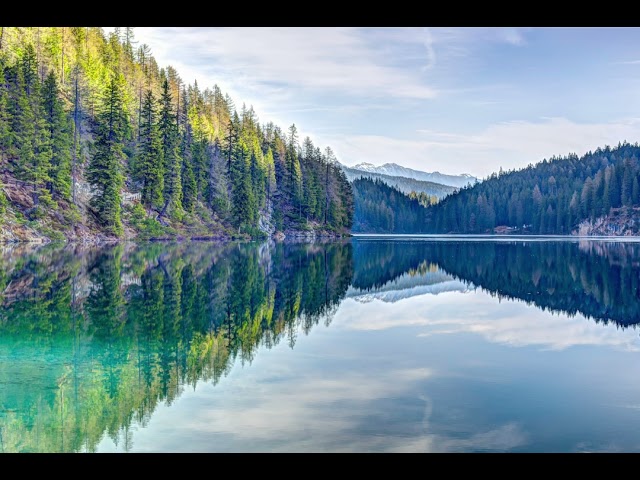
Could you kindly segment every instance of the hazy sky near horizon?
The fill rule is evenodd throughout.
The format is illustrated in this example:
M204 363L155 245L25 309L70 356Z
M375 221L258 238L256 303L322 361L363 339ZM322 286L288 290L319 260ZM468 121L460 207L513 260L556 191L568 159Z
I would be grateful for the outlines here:
M554 155L581 154L601 146L640 141L640 28L560 27L521 28L341 27L135 27L136 46L146 42L161 68L171 64L189 85L196 79L201 89L217 85L232 97L239 111L243 103L253 106L261 123L271 121L285 129L294 122L303 137L307 135L320 147L332 146L340 162L350 166L364 161L378 165L390 162L421 170L453 174L468 173L482 178L497 170L521 168Z

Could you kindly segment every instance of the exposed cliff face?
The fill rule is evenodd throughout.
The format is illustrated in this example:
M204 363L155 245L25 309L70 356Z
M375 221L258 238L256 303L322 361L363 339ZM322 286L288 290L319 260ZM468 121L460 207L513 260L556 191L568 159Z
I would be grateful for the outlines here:
M640 207L623 207L612 209L609 215L599 217L594 220L586 220L580 223L577 229L572 232L574 235L587 236L636 236L640 234Z
M78 182L77 204L79 208L74 209L67 200L58 198L57 207L46 206L35 201L30 185L17 179L6 170L0 173L0 184L1 192L6 200L5 208L0 219L0 243L26 242L33 243L48 243L54 241L64 241L76 243L93 244L112 242L118 240L99 232L87 214L88 196L84 191L88 188L85 182Z
M259 212L258 225L258 229L263 232L268 236L272 237L276 230L272 220L273 214L273 207L272 202L268 201L264 209Z
M51 240L28 226L16 224L14 219L9 219L5 217L5 218L0 226L0 243L28 242L35 243L47 243Z
M91 212L89 204L93 192L89 184L81 177L76 184L75 208L68 200L57 198L57 207L45 207L36 205L29 185L16 179L12 174L5 170L0 172L0 192L6 199L4 210L0 215L0 243L49 243L55 241L86 245L96 245L131 240L206 240L225 241L234 238L249 239L249 235L230 231L222 225L221 221L213 216L207 220L194 217L188 221L180 222L164 217L155 231L144 231L145 224L136 223L134 211L136 206L140 209L139 197L124 189L122 201L124 234L120 238L108 235L100 228ZM324 225L309 221L306 230L298 230L287 228L285 232L277 232L273 220L273 206L270 202L260 213L258 228L268 237L276 239L300 239L315 240L323 238L339 238L344 236L328 230ZM143 218L154 219L153 212L142 211Z

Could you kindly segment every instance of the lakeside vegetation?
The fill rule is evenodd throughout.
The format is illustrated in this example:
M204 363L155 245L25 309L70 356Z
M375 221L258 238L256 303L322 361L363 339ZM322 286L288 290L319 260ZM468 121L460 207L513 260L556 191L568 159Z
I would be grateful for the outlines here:
M578 233L588 235L638 235L640 229L640 146L624 142L613 148L607 146L579 157L575 154L547 159L522 169L496 172L481 182L461 188L437 202L415 202L416 195L406 195L380 181L360 180L354 182L356 205L353 231L361 233L396 233L481 234L504 233L571 235Z
M262 237L281 232L310 232L336 236L347 234L351 226L353 202L350 186L330 147L323 150L308 138L300 139L295 123L284 130L271 122L260 123L252 106L239 106L216 85L204 88L184 80L172 66L158 66L149 46L136 42L133 27L117 28L107 35L100 27L0 27L0 220L6 228L55 239L90 237L95 234L113 238L234 237Z

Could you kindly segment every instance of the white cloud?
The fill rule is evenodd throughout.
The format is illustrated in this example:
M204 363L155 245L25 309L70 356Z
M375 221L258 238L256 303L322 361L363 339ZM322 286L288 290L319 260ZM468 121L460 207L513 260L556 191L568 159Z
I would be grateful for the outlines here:
M473 431L474 426L465 425L468 435L435 433L438 425L432 426L432 412L447 410L446 403L436 405L427 394L418 393L416 400L424 402L422 414L416 419L409 419L401 434L374 435L370 433L373 426L363 427L373 419L386 417L390 413L377 401L403 396L421 386L424 381L435 375L428 368L376 369L341 372L330 377L323 370L295 369L277 362L270 366L269 377L253 368L243 371L242 381L236 382L227 377L224 389L201 382L194 392L185 392L170 409L164 405L158 409L145 429L136 430L133 442L135 451L147 451L148 441L158 451L178 451L198 445L197 451L223 450L236 451L303 452L436 452L489 450L506 451L524 444L528 437L518 424L512 423L498 425L488 430ZM103 441L102 449L117 450L109 441ZM171 424L171 435L165 435L164 424Z
M640 64L640 60L632 60L628 61L624 61L614 62L614 64L627 65L638 65Z
M272 121L284 128L293 122L320 147L330 145L344 164L351 165L365 161L376 164L394 162L417 169L453 174L464 173L485 177L498 170L523 167L554 155L579 154L625 140L635 142L638 132L638 120L610 120L603 114L602 120L586 123L575 122L566 116L562 101L553 102L555 93L538 90L509 69L495 76L497 62L515 48L537 61L541 46L534 41L545 34L529 35L532 29L508 27L436 28L410 27L397 28L269 27L137 27L134 32L138 41L149 45L160 66L173 65L188 84L196 78L202 89L217 84L239 104L253 105L260 121ZM443 132L433 117L422 115L421 111L436 106L456 127ZM551 105L545 113L549 118L533 119L527 114L533 109L528 102L535 98L548 99ZM586 77L575 85L578 91L590 88L607 89L607 84L591 85ZM515 120L490 124L488 118L497 114ZM633 98L629 98L625 110L633 112ZM588 104L597 105L598 98L589 97ZM627 56L629 65L637 63L633 56ZM474 114L466 117L464 109L472 109ZM429 129L430 133L416 133L421 129Z
M506 28L501 30L504 41L512 45L521 46L525 44L525 39L522 31L516 28Z
M459 292L409 298L391 305L376 299L368 303L359 303L347 298L340 306L340 311L331 327L351 330L375 330L424 325L425 331L418 336L431 336L467 332L478 334L490 342L518 347L536 345L544 349L561 350L580 345L605 345L627 351L640 351L637 339L637 332L633 329L622 330L613 328L609 325L599 324L579 314L572 318L566 315L544 311L516 300L500 300L480 291L466 293L462 298ZM496 309L497 302L501 302L500 308Z
M173 51L182 51L179 72L186 71L188 75L197 75L196 71L212 74L208 83L223 82L237 91L255 90L277 92L279 86L297 90L311 89L336 91L353 95L394 96L425 99L435 97L436 91L422 81L419 69L413 72L391 66L389 57L370 39L358 28L300 27L230 27L220 28L208 27L168 28L145 27L136 29L136 35L140 38L147 38L156 57L169 63L175 58Z
M378 165L393 162L416 169L454 174L469 173L479 177L485 177L502 168L506 170L523 167L530 163L534 164L547 158L575 153L579 155L606 145L614 146L623 141L637 142L640 132L640 119L634 118L608 123L577 123L564 118L544 118L537 122L523 121L505 122L491 125L477 133L460 134L430 130L421 130L422 136L416 139L402 139L376 135L338 135L324 139L332 146L343 163L351 166L364 161Z
M442 435L426 434L413 439L403 441L392 447L388 451L397 453L410 452L429 452L433 453L493 451L503 452L511 450L516 447L526 444L529 436L522 430L521 426L515 423L508 423L487 431L473 434L466 438L447 437Z

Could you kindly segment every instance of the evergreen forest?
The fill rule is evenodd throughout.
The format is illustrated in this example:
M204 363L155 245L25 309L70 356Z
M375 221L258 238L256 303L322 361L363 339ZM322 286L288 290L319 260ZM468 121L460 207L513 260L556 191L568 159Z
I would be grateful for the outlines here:
M158 66L149 46L135 41L134 27L117 27L107 35L100 27L0 27L0 221L8 228L32 230L53 239L75 238L95 234L116 238L219 237L259 237L281 232L310 232L341 237L351 229L353 201L350 185L330 147L320 148L308 137L301 139L295 123L284 129L270 122L260 122L252 106L238 105L216 85L204 87L182 78L171 65Z

